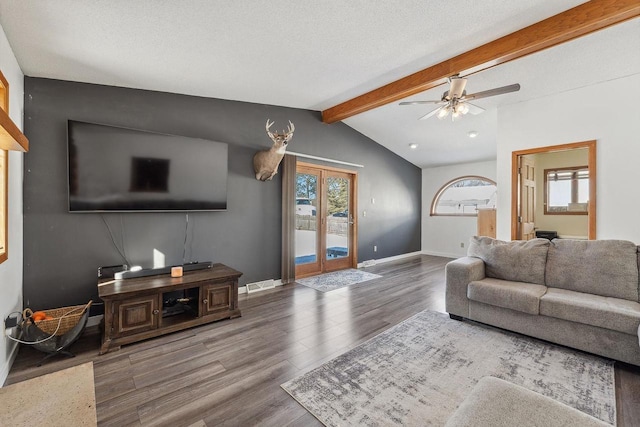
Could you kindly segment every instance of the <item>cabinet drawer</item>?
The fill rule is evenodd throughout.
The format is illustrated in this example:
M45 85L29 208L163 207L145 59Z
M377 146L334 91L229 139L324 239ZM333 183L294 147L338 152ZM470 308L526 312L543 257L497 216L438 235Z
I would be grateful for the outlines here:
M114 303L114 333L119 336L142 332L148 330L154 329L158 327L159 310L158 295L152 295L150 296L133 298L125 301L119 301Z
M235 282L226 282L217 284L205 285L203 287L203 304L202 311L203 315L207 315L232 310L236 307L235 296Z

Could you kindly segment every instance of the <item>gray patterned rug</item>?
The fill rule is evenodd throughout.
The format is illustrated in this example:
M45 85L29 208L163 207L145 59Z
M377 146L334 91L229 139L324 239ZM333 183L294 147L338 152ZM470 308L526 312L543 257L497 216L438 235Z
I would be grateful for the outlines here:
M613 361L467 321L462 322L449 319L447 314L423 311L331 361L282 385L287 392L323 423L328 426L362 425L373 426L418 426L431 425L442 426L479 380L485 376L498 377L550 397L611 424L616 422Z
M347 286L382 277L382 276L361 270L353 269L344 270L328 273L302 279L296 280L297 283L307 286L322 292L327 292Z

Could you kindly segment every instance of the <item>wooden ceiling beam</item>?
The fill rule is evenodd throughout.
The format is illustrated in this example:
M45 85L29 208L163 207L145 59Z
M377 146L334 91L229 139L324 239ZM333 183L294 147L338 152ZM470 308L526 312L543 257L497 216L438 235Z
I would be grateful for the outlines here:
M493 41L390 83L364 94L322 111L322 120L326 123L333 123L424 91L430 89L443 83L443 79L459 73L466 75L484 70L509 61L523 57L619 23L640 16L640 0L591 0L585 3Z

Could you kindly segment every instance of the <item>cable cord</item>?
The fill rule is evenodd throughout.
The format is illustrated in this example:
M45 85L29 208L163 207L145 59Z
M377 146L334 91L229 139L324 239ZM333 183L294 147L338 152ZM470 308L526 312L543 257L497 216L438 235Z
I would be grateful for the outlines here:
M189 217L188 213L184 215L186 216L185 226L184 239L183 246L182 263L185 264L186 260L185 261L186 254L186 250L188 231L189 221Z
M121 232L121 243L123 252L123 256L126 262L127 258L126 252L125 237L125 228L122 214L120 214ZM132 265L128 263L128 261L127 260L127 265Z
M99 215L107 228L109 232L109 235L113 244L113 245L123 259L127 265L131 265L124 253L123 253L119 247L116 242L112 231L109 225L103 215Z

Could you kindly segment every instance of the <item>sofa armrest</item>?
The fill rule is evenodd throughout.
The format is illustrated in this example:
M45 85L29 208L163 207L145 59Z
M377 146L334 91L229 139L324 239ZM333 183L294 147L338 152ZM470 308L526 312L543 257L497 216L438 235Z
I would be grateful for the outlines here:
M463 257L448 263L445 268L446 286L446 292L445 301L446 311L451 314L468 318L469 314L469 304L467 296L467 286L471 281L482 280L485 276L485 264L480 258L472 257Z

